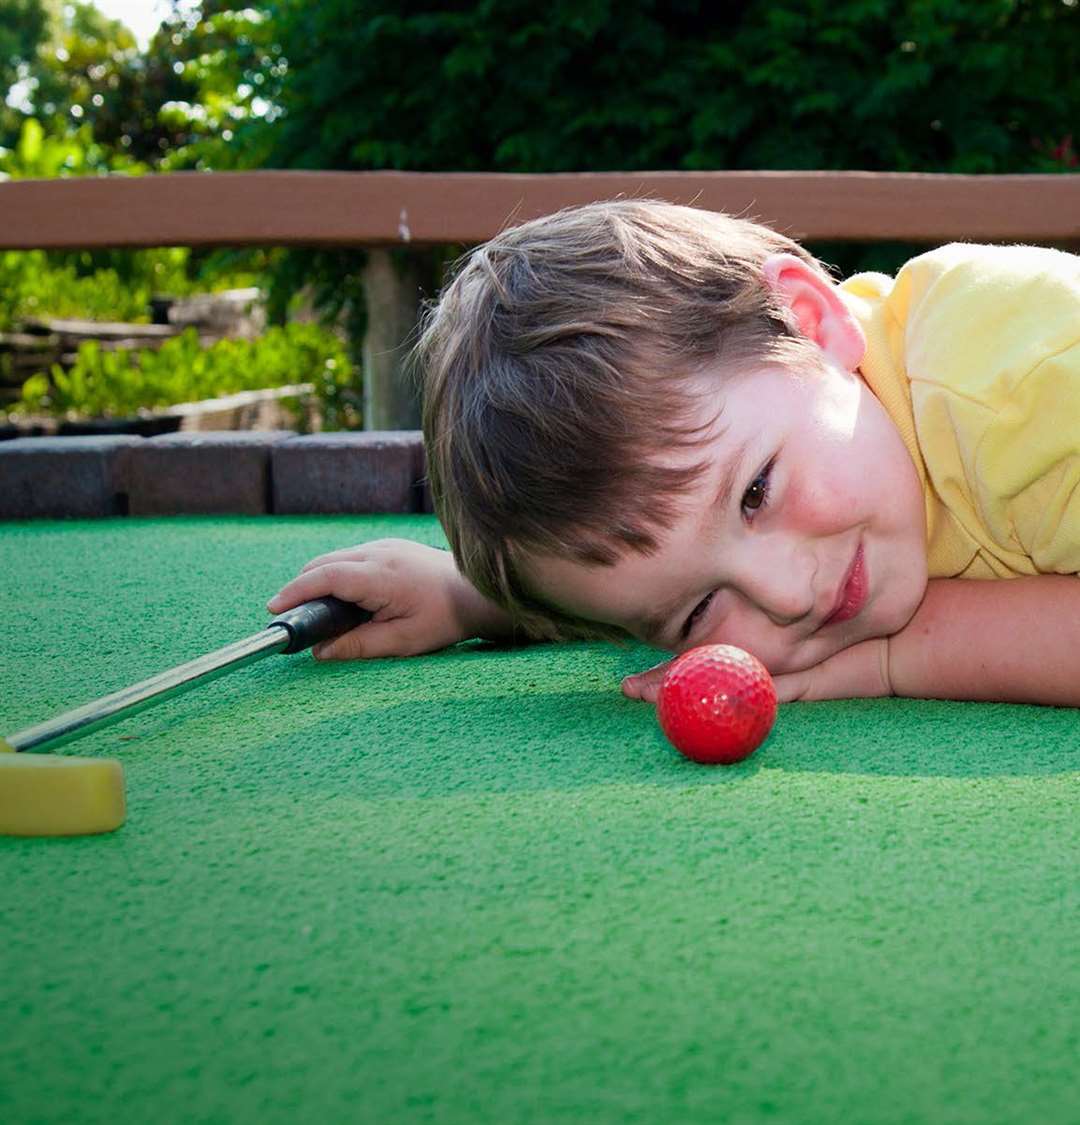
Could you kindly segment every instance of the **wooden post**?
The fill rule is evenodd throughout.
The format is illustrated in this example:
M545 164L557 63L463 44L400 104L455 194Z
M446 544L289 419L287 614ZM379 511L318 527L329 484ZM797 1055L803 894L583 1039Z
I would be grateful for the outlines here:
M405 253L384 248L371 248L363 275L367 316L367 324L362 348L364 388L364 430L412 430L420 428L420 414L418 398L405 370L411 339L417 320L420 302L420 271L417 263Z

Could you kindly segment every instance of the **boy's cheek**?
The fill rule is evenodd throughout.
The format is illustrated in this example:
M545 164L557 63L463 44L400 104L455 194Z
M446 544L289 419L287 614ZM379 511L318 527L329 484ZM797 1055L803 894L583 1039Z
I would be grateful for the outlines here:
M771 675L776 676L805 671L829 659L838 653L874 638L861 636L847 638L840 636L813 636L795 646L789 645L782 649L775 646L763 654L751 647L747 648L763 662Z
M810 667L821 659L808 651L805 643L794 646L789 638L769 636L754 632L730 628L720 631L714 631L699 644L728 644L749 652L762 662L771 675L775 676ZM683 648L695 647L688 645Z
M798 626L778 626L762 615L748 610L743 612L731 607L696 644L728 644L743 649L757 657L773 676L803 671L823 662L846 648L888 634L879 624L866 619L846 634L837 628L815 632L808 636L798 636ZM679 651L685 651L695 645L679 645Z

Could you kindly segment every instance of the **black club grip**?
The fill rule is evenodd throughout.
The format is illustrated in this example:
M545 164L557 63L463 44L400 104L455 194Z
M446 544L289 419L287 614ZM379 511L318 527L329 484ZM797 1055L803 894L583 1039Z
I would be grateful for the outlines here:
M330 596L306 602L278 615L268 625L284 627L290 635L290 645L282 651L288 653L300 652L320 642L332 639L371 619L372 614L356 605Z

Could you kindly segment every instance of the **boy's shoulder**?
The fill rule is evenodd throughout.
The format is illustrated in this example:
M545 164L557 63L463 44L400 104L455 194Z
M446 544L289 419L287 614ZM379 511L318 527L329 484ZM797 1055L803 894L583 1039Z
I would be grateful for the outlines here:
M989 289L1004 293L1015 287L1032 283L1063 284L1067 287L1080 287L1080 256L1053 248L1030 245L1001 245L955 242L941 246L912 258L901 267L895 277L875 272L858 273L841 284L841 289L854 295L899 298L927 294L935 285L953 293L969 288L973 292L984 292Z
M1052 248L1025 244L1003 245L957 242L947 244L913 258L900 269L897 280L906 275L923 276L928 282L948 278L952 285L969 285L979 288L989 285L997 286L1021 284L1032 278L1059 278L1080 281L1080 256Z
M852 306L867 332L870 359L906 376L923 394L931 388L992 409L1009 399L1050 356L1067 356L1080 360L1080 257L1055 249L1032 246L1000 246L954 242L910 259L893 278L882 274L858 274L840 287L852 298Z
M980 325L985 328L1010 326L1013 331L1025 324L1047 324L1058 318L1063 324L1080 325L1080 256L1052 248L1027 245L996 245L952 242L910 259L893 277L877 273L856 274L839 287L851 297L862 298L883 308L891 322L912 329L937 325L951 328L955 347L955 331Z

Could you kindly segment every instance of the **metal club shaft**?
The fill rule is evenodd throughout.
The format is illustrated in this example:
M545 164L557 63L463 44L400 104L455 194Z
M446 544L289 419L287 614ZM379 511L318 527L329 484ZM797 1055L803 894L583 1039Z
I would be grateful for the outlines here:
M274 653L296 653L322 641L326 641L370 620L371 613L352 603L327 596L302 603L280 614L259 632L109 695L6 737L5 741L16 751L26 751L47 745L50 750L67 742L211 680L229 671L252 663Z
M6 737L6 741L17 751L28 751L48 744L51 749L175 696L237 668L254 662L270 654L284 651L290 645L290 634L285 628L271 626L254 635L202 656L70 711Z

